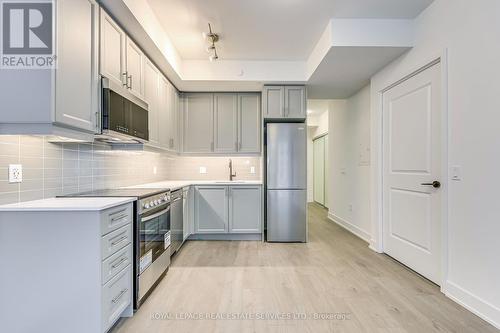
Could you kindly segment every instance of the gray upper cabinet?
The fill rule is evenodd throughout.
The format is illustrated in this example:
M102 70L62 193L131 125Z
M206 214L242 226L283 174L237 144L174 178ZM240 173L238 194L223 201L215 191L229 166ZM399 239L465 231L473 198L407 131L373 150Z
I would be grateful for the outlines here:
M213 94L199 93L186 94L184 105L183 138L184 148L184 152L191 153L203 153L212 152L214 147L213 136Z
M304 86L285 86L285 101L284 105L285 109L285 116L288 118L306 118L306 92Z
M178 94L175 88L161 73L153 64L149 59L145 59L144 66L144 99L148 104L149 139L149 143L155 147L173 151L177 151L178 119L177 121L178 111Z
M101 36L100 55L100 71L102 75L120 85L125 85L126 77L126 54L125 50L126 38L126 34L110 16L105 11L101 9L100 14L100 32Z
M283 86L264 86L262 95L263 97L263 112L265 118L280 118L284 117L284 92L285 90Z
M0 100L2 104L0 114L0 135L9 134L42 135L55 135L59 137L68 137L85 141L92 141L94 133L99 131L98 103L99 63L98 53L99 47L99 6L94 0L59 0L54 7L54 50L57 55L56 68L39 70L30 68L6 70L0 70Z
M195 233L226 233L228 230L228 205L227 194L228 188L224 186L197 186L195 189L194 217Z
M145 57L142 51L131 39L127 37L126 44L126 62L127 66L126 71L126 85L129 90L135 95L140 98L144 98L143 89L143 75L143 66Z
M93 0L80 0L76 1L58 1L58 31L57 35L58 53L58 66L56 70L55 109L55 122L76 128L91 132L97 131L98 121L98 44L98 27L96 23L99 15L98 6Z
M237 150L238 146L237 130L238 102L238 96L235 94L214 94L214 152L232 152Z
M302 119L306 118L306 91L305 86L264 86L263 91L263 112L264 118L275 119L284 119L288 118L293 119Z
M261 145L260 142L260 137L261 121L260 117L261 113L260 108L261 103L259 94L251 93L245 94L238 94L238 152L247 153L259 153Z
M250 153L255 154L260 152L261 103L259 93L217 93L213 94L203 93L190 93L185 95L184 102L183 135L184 153ZM212 114L212 120L208 116Z
M146 59L144 66L144 99L148 105L148 116L149 138L150 143L155 145L159 145L159 74L160 76L158 69L150 61Z
M144 99L144 64L146 57L140 48L133 42L113 19L101 8L101 18L100 22L101 26L100 32L101 36L100 69L100 73L104 76L127 89L133 94L139 98Z
M173 101L171 110L170 114L171 134L169 149L173 151L178 152L179 148L179 137L180 133L179 126L179 117L180 101L179 92L172 85L173 91Z
M233 186L229 188L229 233L261 233L262 217L261 205L262 201L261 186Z
M170 134L168 129L169 129L169 95L169 83L167 79L160 75L159 82L159 99L158 118L159 134L158 138L160 147L166 148L169 147Z
M175 87L168 81L168 85L167 104L168 104L167 113L168 123L164 127L167 133L168 144L166 148L171 151L177 151L178 142L178 114L179 100L178 93Z

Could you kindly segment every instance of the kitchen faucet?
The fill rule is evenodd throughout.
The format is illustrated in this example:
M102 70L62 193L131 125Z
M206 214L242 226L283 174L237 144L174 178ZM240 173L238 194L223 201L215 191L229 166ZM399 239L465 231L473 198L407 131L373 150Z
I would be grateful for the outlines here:
M233 160L229 159L229 180L232 181L233 181L233 178L236 177L236 173L233 174L233 170L232 161Z

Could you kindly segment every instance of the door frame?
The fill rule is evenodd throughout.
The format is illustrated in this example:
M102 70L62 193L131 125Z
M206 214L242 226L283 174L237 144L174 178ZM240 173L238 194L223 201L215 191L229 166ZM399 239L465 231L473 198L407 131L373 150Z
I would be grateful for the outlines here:
M384 253L383 234L383 220L384 216L383 201L384 180L383 167L383 106L383 94L390 89L422 72L436 64L440 63L441 67L441 110L442 114L441 137L441 147L442 151L441 162L442 187L441 236L441 262L440 287L442 292L444 292L448 273L448 227L449 205L449 153L450 131L448 103L448 53L446 48L436 55L429 57L424 61L407 72L399 74L399 78L387 83L383 89L373 92L372 90L371 135L371 192L370 196L371 200L371 222L372 230L369 248L378 253Z
M315 182L314 163L315 159L314 158L314 142L319 139L324 138L328 135L328 131L323 133L312 138L313 146L313 174L313 202L327 208L326 201L326 193L328 189L327 187L328 185L326 182L326 169L327 165L326 164L324 165L323 176L324 181L325 181L323 193L325 204L322 204L314 200L314 188ZM326 151L327 147L324 147L324 154Z

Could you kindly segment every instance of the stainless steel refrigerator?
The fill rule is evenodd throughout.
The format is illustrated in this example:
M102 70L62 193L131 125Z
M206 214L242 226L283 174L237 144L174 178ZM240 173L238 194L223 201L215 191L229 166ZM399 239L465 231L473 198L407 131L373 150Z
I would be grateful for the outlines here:
M306 223L307 175L306 167L307 163L306 144L306 138L307 128L305 123L267 123L266 128L266 190L267 242L305 242L307 229Z

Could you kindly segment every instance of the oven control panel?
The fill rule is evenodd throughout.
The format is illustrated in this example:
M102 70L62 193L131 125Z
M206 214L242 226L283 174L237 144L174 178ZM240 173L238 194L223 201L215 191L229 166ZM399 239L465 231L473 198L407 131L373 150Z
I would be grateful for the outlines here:
M160 206L170 203L170 192L166 192L159 194L141 199L139 202L140 213L145 212L152 209L156 209L159 205Z

